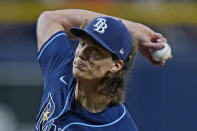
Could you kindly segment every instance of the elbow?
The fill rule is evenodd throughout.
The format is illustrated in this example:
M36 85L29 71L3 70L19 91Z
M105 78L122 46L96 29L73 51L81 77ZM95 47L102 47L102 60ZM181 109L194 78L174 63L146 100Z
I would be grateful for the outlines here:
M38 32L43 32L43 30L47 29L53 22L54 24L54 19L56 18L52 17L55 15L51 12L53 11L45 11L42 13L41 14L38 18L37 23L37 27L36 31L38 35L40 33Z
M38 44L39 46L37 47L41 47L39 44L40 42L41 44L48 38L47 35L48 31L49 33L49 29L54 20L52 19L54 19L52 15L51 11L46 11L42 13L41 14L38 18L37 23L36 32L37 36Z
M52 11L44 11L44 13L43 11L39 17L38 16L37 24L39 24L45 22L45 23L49 22L53 20L52 13Z

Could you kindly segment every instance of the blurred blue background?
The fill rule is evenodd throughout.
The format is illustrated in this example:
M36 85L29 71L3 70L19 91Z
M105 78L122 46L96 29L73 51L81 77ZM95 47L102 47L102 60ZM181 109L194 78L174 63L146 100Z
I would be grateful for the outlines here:
M197 131L197 94L197 41L197 2L194 0L175 0L171 1L167 0L114 0L97 0L93 2L89 0L84 1L80 0L37 0L33 1L13 0L6 1L0 0L0 6L1 10L0 15L0 131L34 131L35 120L39 107L42 94L43 80L39 66L36 60L37 51L36 42L36 22L37 18L42 11L69 8L79 8L86 9L119 17L142 23L147 25L157 32L161 33L168 39L168 43L172 46L173 59L167 62L165 66L161 67L157 67L153 66L138 53L134 66L131 71L126 89L127 93L125 104L132 115L140 131Z

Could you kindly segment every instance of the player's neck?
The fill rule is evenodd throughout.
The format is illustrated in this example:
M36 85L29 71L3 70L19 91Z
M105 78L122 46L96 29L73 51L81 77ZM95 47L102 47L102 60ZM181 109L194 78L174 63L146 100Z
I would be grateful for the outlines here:
M90 82L78 82L76 88L75 94L75 98L84 108L90 112L95 113L101 112L102 111L109 105L110 101L106 96L99 94L95 88L96 88L96 86L95 82L88 81Z

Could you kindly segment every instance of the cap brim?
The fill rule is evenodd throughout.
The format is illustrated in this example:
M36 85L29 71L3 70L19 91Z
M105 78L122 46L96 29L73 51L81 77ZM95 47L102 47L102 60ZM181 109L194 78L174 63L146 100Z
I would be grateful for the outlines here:
M80 38L82 38L87 35L89 36L96 41L102 46L109 51L114 54L117 54L108 46L109 45L97 36L91 32L88 32L87 30L79 28L80 27L71 27L70 30L71 33L76 36Z

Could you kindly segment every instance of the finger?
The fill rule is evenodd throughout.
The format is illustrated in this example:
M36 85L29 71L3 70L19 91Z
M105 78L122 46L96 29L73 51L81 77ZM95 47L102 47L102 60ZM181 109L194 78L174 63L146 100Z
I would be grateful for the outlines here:
M155 33L155 37L158 38L158 39L163 37L164 36L160 33Z
M150 63L155 66L164 66L165 64L165 62L158 62L151 60L152 61L149 60Z
M156 42L159 43L167 43L167 39L163 37L164 38L157 39Z
M159 39L163 38L163 35L159 33L154 33L151 39L152 42L156 42L158 38Z
M162 66L166 63L164 62L158 62L153 60L150 52L152 51L150 51L139 48L139 50L142 56L143 56L153 65L158 66Z
M152 50L159 50L164 48L166 46L162 43L157 43L151 42L148 42L144 43L144 45L145 48L150 48Z

